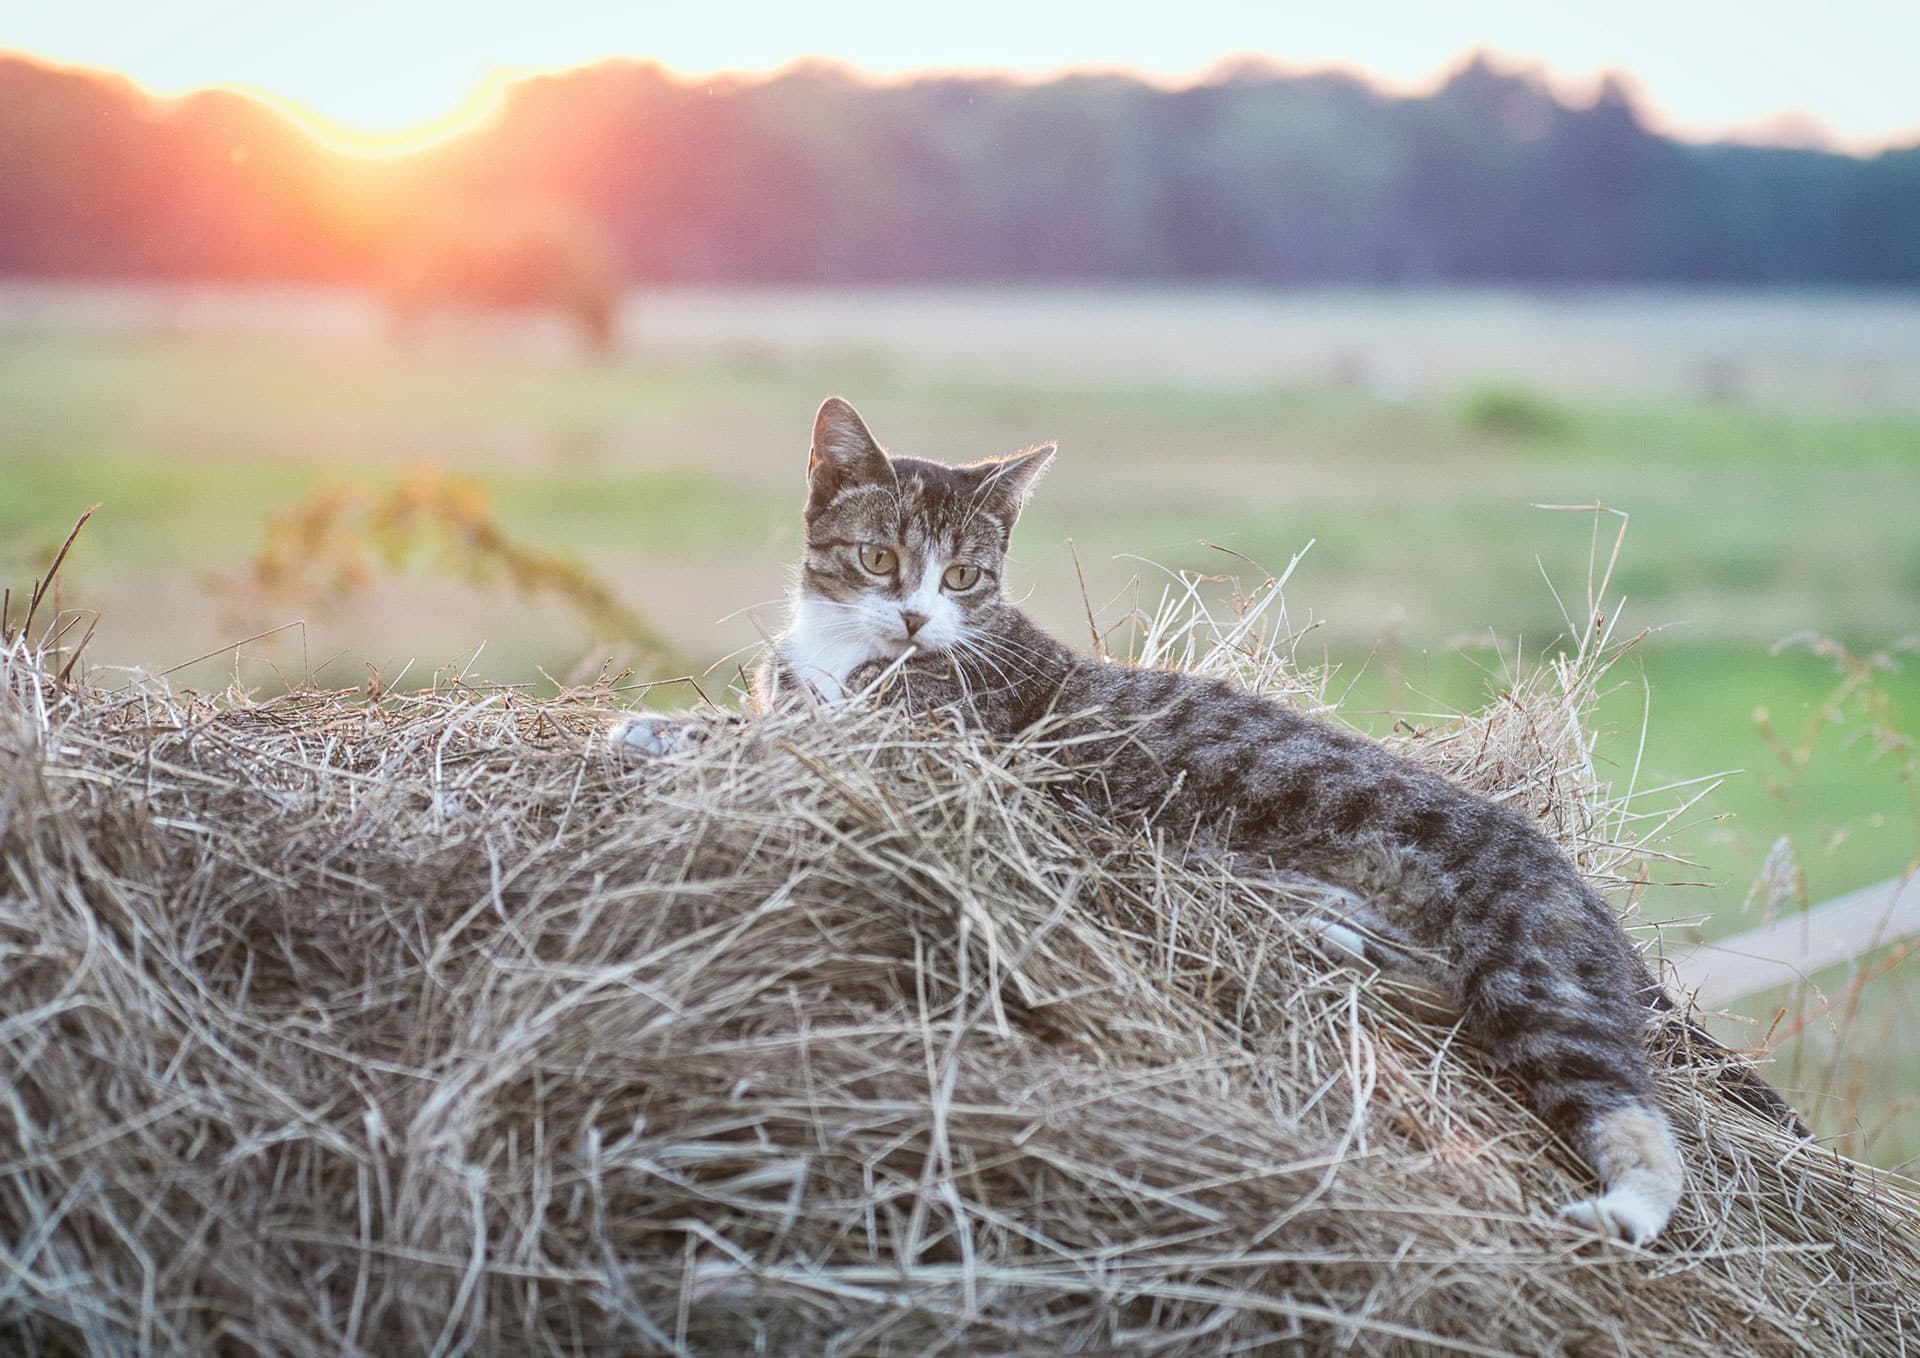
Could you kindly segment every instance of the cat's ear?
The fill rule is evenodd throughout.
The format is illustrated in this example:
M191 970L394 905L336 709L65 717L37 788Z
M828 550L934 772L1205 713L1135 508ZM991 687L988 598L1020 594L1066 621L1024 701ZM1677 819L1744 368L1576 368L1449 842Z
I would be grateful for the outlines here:
M999 459L977 464L982 473L980 493L984 501L1011 530L1032 490L1056 452L1055 444L1045 444Z
M814 420L807 475L808 489L806 508L808 515L820 511L847 485L890 481L891 474L885 454L876 443L857 411L841 397L829 397L821 405Z

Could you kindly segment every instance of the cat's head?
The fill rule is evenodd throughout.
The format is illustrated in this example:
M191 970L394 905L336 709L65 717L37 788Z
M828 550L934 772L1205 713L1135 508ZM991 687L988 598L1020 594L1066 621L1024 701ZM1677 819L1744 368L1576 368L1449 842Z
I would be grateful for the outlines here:
M797 585L795 622L811 631L816 649L833 651L856 666L864 661L897 657L910 649L951 652L1001 609L1003 572L1010 536L1028 493L1055 451L1051 444L1001 458L954 466L885 453L852 406L837 397L826 399L815 418L807 475L806 542Z

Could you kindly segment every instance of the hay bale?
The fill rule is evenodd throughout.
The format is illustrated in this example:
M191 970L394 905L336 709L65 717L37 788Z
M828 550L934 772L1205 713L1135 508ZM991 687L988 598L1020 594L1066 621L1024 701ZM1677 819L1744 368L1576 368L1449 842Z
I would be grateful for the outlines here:
M1670 1230L1650 1252L1600 1244L1555 1221L1553 1206L1591 1190L1587 1171L1454 1034L1379 980L1330 965L1285 920L1284 897L1314 890L1167 853L1146 834L1090 824L1057 795L1044 739L998 750L892 711L787 716L724 732L702 750L646 768L618 758L604 738L612 695L597 688L549 700L462 687L404 696L298 692L262 700L61 686L19 642L0 661L0 1051L0 1347L25 1353L1240 1353L1299 1346L1364 1353L1891 1353L1919 1342L1920 1207L1908 1186L1783 1138L1730 1100L1676 1039L1660 1043L1660 1091L1687 1147L1692 1186ZM1577 687L1542 686L1410 745L1415 754L1528 807L1598 875L1623 867L1613 808L1586 769Z

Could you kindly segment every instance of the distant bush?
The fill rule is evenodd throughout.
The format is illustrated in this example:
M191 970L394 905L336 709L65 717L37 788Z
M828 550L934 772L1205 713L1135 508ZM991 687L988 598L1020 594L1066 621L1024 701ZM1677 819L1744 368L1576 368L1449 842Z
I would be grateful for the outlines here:
M434 312L485 311L558 312L575 327L587 349L599 354L612 348L621 284L615 247L603 226L575 214L548 209L495 214L481 220L451 217L422 224L395 249L387 267L384 291L395 337L409 340Z
M1470 394L1463 404L1463 418L1468 427L1475 431L1499 437L1525 439L1543 439L1557 436L1567 429L1569 421L1564 409L1546 397L1524 388L1501 386L1480 389Z

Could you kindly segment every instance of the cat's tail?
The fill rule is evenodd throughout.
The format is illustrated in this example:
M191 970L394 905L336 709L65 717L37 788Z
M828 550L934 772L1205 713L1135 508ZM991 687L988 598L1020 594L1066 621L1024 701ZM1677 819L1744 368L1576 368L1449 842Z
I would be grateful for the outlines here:
M1690 1018L1682 1019L1687 1046L1710 1057L1714 1077L1722 1089L1740 1105L1772 1121L1800 1140L1810 1140L1813 1134L1795 1110L1753 1065ZM1676 1012L1678 1007L1665 990L1656 985L1650 989L1650 1006L1662 1014Z

